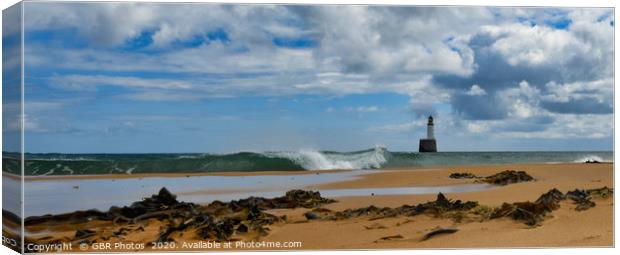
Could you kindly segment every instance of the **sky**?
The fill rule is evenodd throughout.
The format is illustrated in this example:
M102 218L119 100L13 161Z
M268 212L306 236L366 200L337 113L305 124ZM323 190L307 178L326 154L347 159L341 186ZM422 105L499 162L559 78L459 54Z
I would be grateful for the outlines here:
M384 146L393 151L417 151L419 139L426 135L426 117L431 114L435 117L435 133L439 151L490 151L613 150L613 8L512 8L450 7L247 5L133 3L48 3L26 2L24 14L25 147L27 152L99 153L164 152L199 152L216 153L310 149L348 151Z

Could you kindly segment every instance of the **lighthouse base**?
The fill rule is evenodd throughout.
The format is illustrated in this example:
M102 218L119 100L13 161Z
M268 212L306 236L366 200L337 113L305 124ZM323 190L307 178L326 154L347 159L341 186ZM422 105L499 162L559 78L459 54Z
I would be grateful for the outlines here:
M419 148L419 152L437 152L436 140L434 139L420 139Z

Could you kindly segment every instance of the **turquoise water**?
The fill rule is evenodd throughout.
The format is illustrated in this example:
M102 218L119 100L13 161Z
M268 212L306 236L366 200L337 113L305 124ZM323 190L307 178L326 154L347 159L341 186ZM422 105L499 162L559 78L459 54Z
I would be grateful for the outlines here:
M393 152L381 147L351 152L342 152L307 150L271 152L245 152L226 154L201 154L197 153L179 154L25 154L25 175L63 175L133 173L181 173L206 172L280 170L316 170L339 169L380 169L398 167L413 167L513 163L544 163L583 162L589 160L613 162L613 152L609 151L549 152L448 152L428 153L406 152ZM13 159L15 155L10 153L4 153L3 171L8 172L19 173L17 160Z

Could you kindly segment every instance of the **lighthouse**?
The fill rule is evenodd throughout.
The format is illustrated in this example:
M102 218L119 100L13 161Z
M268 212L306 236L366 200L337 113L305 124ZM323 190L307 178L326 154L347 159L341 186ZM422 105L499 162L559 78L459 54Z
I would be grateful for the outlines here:
M429 115L427 126L427 139L435 139L434 136L434 127L432 114L430 117Z
M437 152L436 139L435 141L434 130L434 126L433 119L432 115L428 117L427 128L427 137L422 139L420 139L419 146L419 152Z

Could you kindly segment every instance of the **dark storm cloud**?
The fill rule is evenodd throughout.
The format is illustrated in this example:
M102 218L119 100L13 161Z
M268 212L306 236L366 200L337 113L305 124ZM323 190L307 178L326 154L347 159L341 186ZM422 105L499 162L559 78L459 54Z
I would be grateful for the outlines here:
M502 119L507 117L507 109L503 106L502 98L498 98L496 95L486 96L455 95L451 99L451 103L456 113L461 115L462 118L468 120L489 120Z
M497 52L491 50L492 43L503 37L493 38L486 34L477 34L471 40L469 44L475 54L476 69L472 76L466 77L451 75L439 75L435 77L434 81L438 84L447 88L462 89L467 89L474 84L478 84L488 91L494 91L514 86L523 80L528 80L528 82L538 84L543 84L553 80L562 80L562 76L555 66L543 66L539 67L525 66L515 66L511 65L507 62L506 58Z
M594 99L578 99L567 102L543 102L542 107L552 112L559 113L592 114L609 114L613 113L613 108L611 104L605 103L601 103Z

